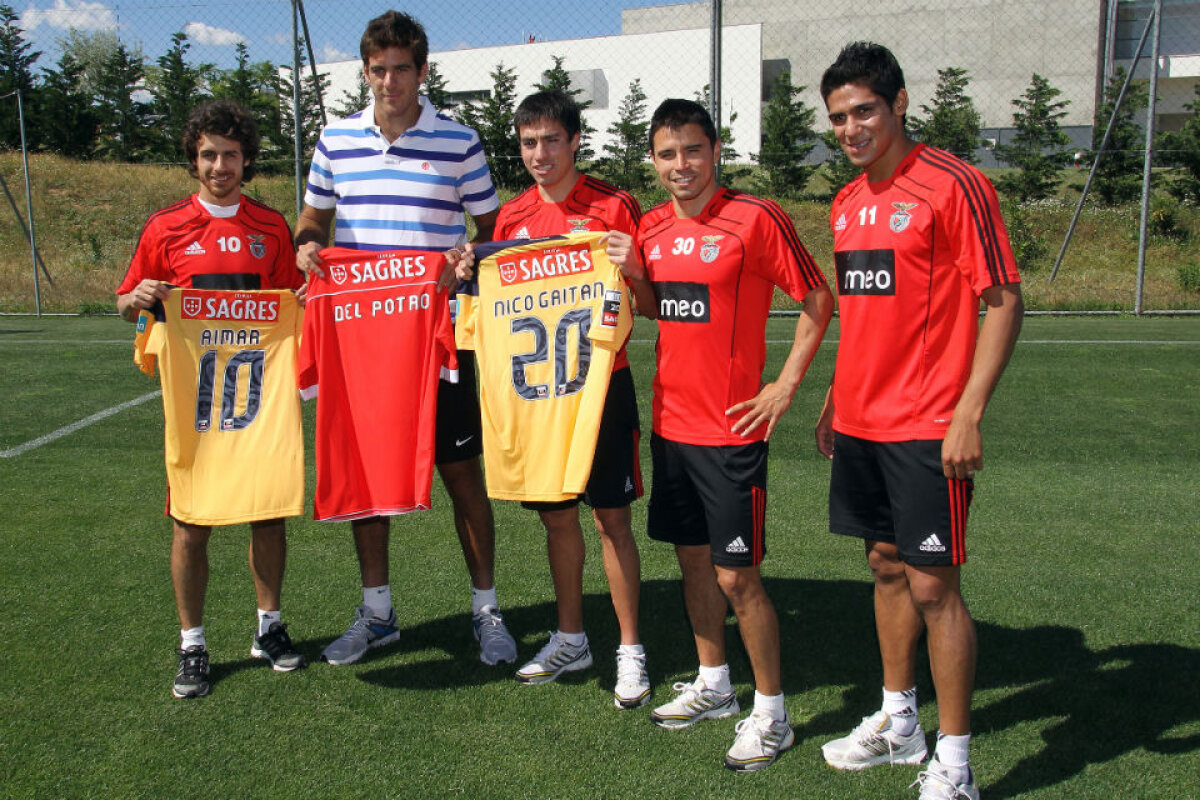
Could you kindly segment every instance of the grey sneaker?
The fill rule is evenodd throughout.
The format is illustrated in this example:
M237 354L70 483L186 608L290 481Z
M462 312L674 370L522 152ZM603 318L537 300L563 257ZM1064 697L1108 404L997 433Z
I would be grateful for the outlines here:
M564 642L557 632L552 632L548 643L539 650L536 656L517 671L516 676L520 682L529 685L554 681L561 673L586 669L592 665L593 660L586 640L581 647L573 647Z
M941 764L935 756L930 762L927 770L919 773L918 778L909 788L920 786L919 800L979 800L980 796L973 773L969 766L960 768L950 767Z
M636 708L646 704L650 700L651 690L646 669L646 656L644 652L640 654L625 653L618 650L616 660L616 682L614 688L614 706L620 709Z
M390 610L388 619L381 619L375 616L368 606L362 605L356 609L355 620L343 635L326 647L320 658L332 665L346 665L355 663L370 649L388 644L399 638L400 633L398 629L394 610Z
M650 715L652 722L661 727L671 729L684 728L705 719L721 719L739 713L740 709L734 692L723 694L706 687L699 676L693 683L675 682L672 688L679 693L675 699L654 709Z
M206 696L210 692L209 673L209 658L206 648L202 645L194 645L184 649L177 649L178 667L172 689L173 695L178 698L190 698Z
M782 752L791 747L794 742L794 734L788 719L776 720L767 713L756 711L737 723L735 730L737 734L734 743L724 758L724 765L729 769L740 772L756 771L771 766Z
M891 719L886 712L880 710L862 720L849 735L829 742L822 746L822 755L829 765L842 770L861 770L873 766L887 764L919 764L925 760L927 753L924 731L919 723L909 736L901 736L892 729Z
M515 663L517 656L517 649L515 641L508 631L499 610L493 606L484 606L479 613L473 615L473 630L475 639L480 645L480 659L485 665L493 666L500 662Z
M286 672L305 667L307 663L305 657L297 651L292 643L284 625L278 622L273 622L266 633L261 635L254 635L250 655L255 658L261 658L267 660L275 671Z

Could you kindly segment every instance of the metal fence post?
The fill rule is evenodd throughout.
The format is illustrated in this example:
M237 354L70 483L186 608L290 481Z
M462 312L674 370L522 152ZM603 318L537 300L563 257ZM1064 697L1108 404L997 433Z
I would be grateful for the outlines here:
M35 226L32 205L31 185L29 172L28 155L22 95L19 87L16 91L24 176L28 223L28 230L33 268L36 315L41 317L40 286L36 241Z
M1142 316L1143 310L1148 220L1151 185L1151 174L1159 66L1161 32L1162 0L1155 0L1154 17L1154 27L1149 96L1146 125L1140 222L1139 231L1136 290L1135 301L1135 315Z

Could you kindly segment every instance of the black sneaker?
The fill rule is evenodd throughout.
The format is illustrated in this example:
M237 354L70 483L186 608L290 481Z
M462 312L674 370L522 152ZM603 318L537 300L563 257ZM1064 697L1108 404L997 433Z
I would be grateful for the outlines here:
M266 633L254 636L250 653L252 657L265 659L270 662L275 671L286 672L305 667L307 662L303 655L295 649L286 631L286 626L278 622L273 622Z
M179 665L172 689L173 695L178 698L189 698L206 696L210 692L209 673L209 658L206 648L202 645L194 645L184 649L176 650L179 658Z

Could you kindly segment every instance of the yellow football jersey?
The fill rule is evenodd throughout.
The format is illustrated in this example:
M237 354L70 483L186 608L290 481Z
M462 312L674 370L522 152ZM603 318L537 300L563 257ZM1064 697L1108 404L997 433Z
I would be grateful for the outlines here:
M459 289L456 331L459 348L475 350L479 372L487 494L498 499L552 502L574 498L584 492L591 468L614 357L632 330L630 302L619 268L608 260L598 232L533 240L491 243L476 248L477 278L465 291Z
M304 477L300 403L296 382L296 361L303 314L292 291L214 291L174 288L164 302L160 320L143 310L139 318L134 361L150 374L157 360L163 393L166 462L169 490L169 514L182 522L200 525L221 525L299 515L303 508Z

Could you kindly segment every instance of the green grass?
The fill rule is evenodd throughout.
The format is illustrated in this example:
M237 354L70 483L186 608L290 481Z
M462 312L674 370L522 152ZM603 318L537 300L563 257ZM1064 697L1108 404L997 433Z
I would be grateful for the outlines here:
M0 795L7 797L156 797L180 793L208 796L570 798L911 798L915 767L839 774L819 762L819 746L877 706L880 677L873 630L869 576L858 543L826 533L827 466L814 451L811 429L836 348L827 342L772 442L766 575L782 624L785 686L797 733L796 747L765 773L739 777L721 768L718 758L733 739L732 720L676 732L657 730L640 711L617 712L610 699L615 631L594 535L590 535L584 606L598 666L556 685L520 687L507 669L478 663L467 617L468 585L444 494L435 480L435 510L394 521L391 550L393 586L404 634L400 642L352 666L276 674L248 657L254 598L246 564L246 527L223 528L213 536L206 627L214 660L214 693L201 701L178 701L169 694L178 630L167 567L170 528L164 516L161 410L153 400L0 463ZM1178 798L1194 796L1200 767L1200 586L1196 581L1200 370L1200 319L1030 319L985 423L985 460L972 513L964 588L981 636L973 758L986 798ZM0 452L157 388L131 365L131 326L112 318L0 318ZM298 644L311 660L347 626L360 595L348 526L293 520L283 611ZM554 619L542 534L531 513L497 502L499 591L523 658L534 653ZM670 549L644 539L645 502L638 502L634 520L643 555L643 633L657 702L695 667ZM648 430L652 325L640 322L630 351ZM748 665L731 622L730 660L743 704L751 703ZM925 665L921 666L922 723L936 729L936 704ZM769 322L768 339L785 342L794 322ZM777 370L787 348L775 342L768 371Z

